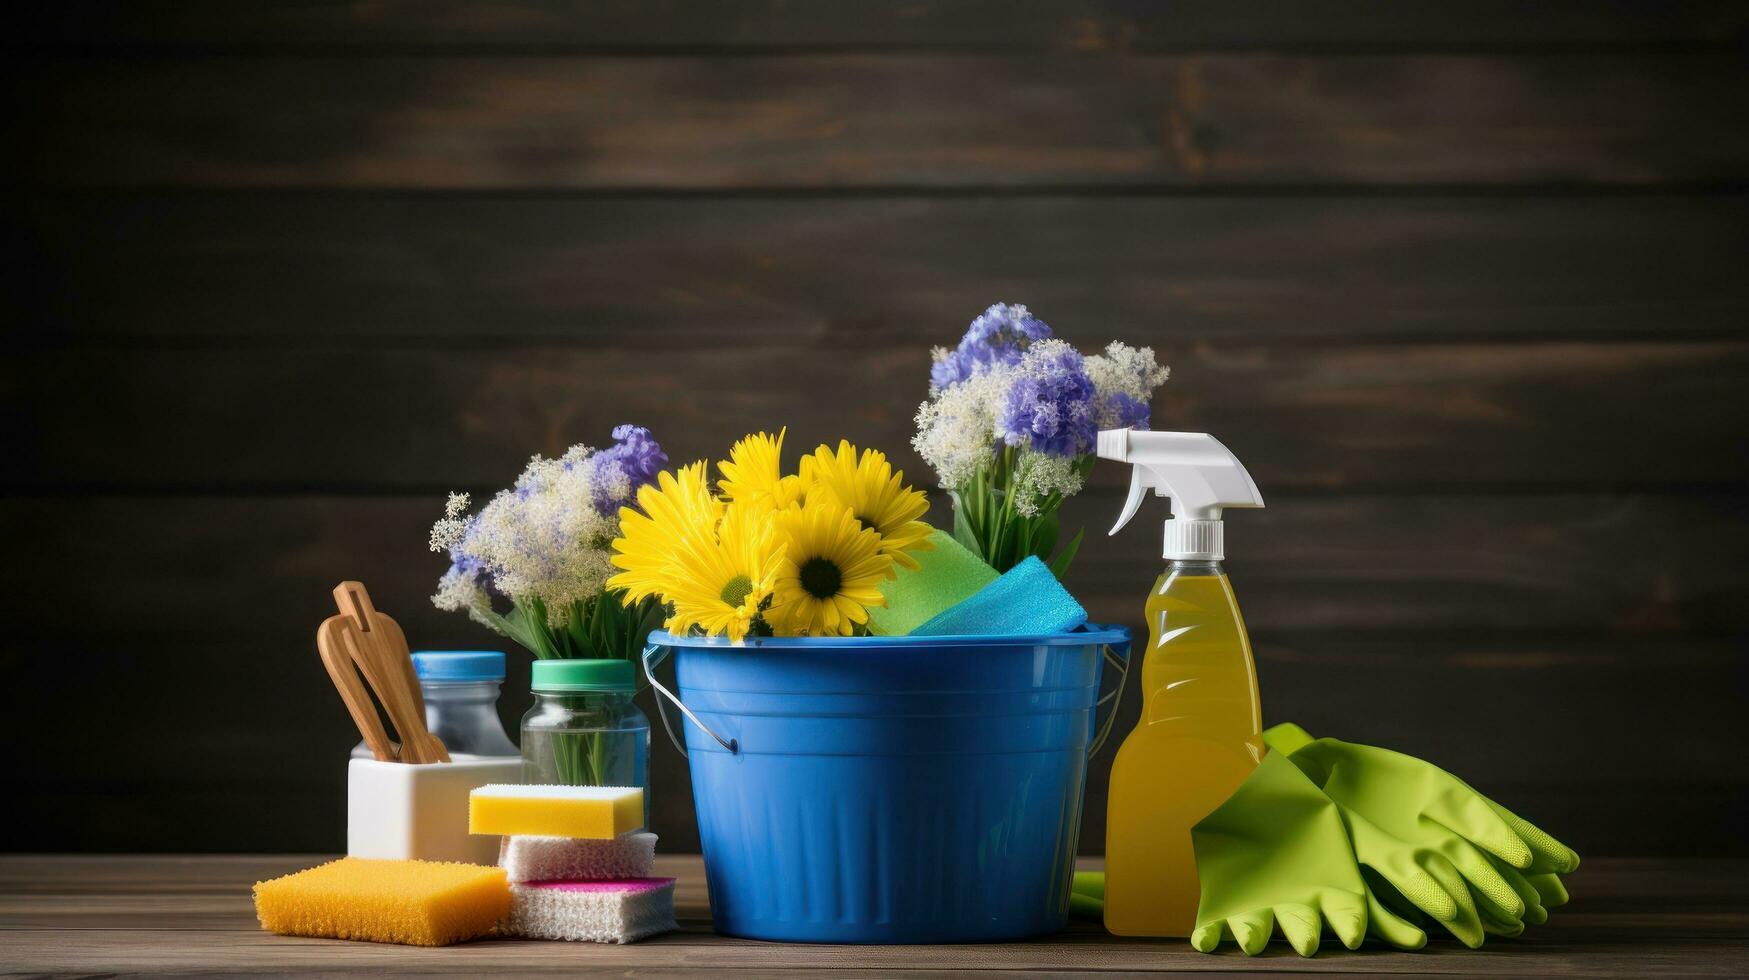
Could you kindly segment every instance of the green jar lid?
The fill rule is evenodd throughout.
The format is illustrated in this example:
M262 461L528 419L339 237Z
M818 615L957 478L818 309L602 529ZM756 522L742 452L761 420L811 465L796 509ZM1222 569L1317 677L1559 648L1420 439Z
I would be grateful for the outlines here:
M589 691L635 693L636 679L634 668L630 661L617 659L545 659L535 661L532 666L532 691L568 692Z

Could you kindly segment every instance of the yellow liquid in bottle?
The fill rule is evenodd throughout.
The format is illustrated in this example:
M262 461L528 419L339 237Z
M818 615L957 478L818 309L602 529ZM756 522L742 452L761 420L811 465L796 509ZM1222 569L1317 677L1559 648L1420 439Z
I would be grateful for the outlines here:
M1110 782L1106 850L1105 926L1116 935L1185 937L1193 930L1199 894L1190 829L1226 800L1257 764L1263 753L1258 687L1248 638L1227 577L1216 563L1176 563L1158 579L1145 607L1151 637L1142 662L1143 717L1116 754Z

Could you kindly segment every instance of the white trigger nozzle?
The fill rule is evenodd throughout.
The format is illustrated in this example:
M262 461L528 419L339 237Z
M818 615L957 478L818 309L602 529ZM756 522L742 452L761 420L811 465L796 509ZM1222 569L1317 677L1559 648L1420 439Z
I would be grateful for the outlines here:
M1147 490L1151 484L1144 467L1134 466L1132 470L1131 484L1126 501L1120 514L1115 523L1108 533L1108 536L1116 535L1137 513Z

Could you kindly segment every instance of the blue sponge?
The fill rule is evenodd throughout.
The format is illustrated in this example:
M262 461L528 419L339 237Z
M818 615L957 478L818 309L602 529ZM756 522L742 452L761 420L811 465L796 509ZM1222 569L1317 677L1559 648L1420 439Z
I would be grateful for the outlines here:
M1085 623L1088 615L1039 558L1030 556L964 601L945 610L912 631L911 635L960 635L983 634L1029 635L1069 631Z

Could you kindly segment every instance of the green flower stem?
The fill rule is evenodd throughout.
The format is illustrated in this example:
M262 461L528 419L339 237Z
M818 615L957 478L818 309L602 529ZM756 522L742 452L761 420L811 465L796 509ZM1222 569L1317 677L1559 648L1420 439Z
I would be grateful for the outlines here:
M628 606L623 603L623 593L605 591L571 604L561 623L553 623L546 604L537 597L515 597L507 614L489 610L482 614L488 626L530 651L538 659L622 659L638 663L649 634L662 621L663 607L652 597ZM616 772L624 766L614 761L610 733L562 732L549 735L553 768L560 782L569 785L625 785L631 775Z
M1015 504L1016 467L1020 457L1013 447L1005 447L988 464L981 466L965 484L954 489L954 537L999 572L1007 571L1031 555L1046 561L1059 579L1065 575L1078 550L1083 534L1079 530L1062 549L1056 548L1060 530L1059 510L1065 498L1057 493L1040 498L1036 514L1021 514ZM1083 477L1091 469L1092 457L1075 462Z
M558 733L551 736L555 766L562 784L587 786L610 785L606 778L610 767L609 747L603 733L583 732L579 733Z
M618 785L618 782L610 779L610 746L607 738L593 733L582 736L586 741L590 785Z
M508 614L489 610L480 614L490 628L529 650L538 659L623 659L637 662L649 633L662 621L662 607L652 596L627 607L623 602L623 593L604 591L589 598L573 602L559 623L555 624L545 603L537 597L516 597Z
M596 785L592 759L593 752L588 743L596 740L592 733L558 733L551 736L550 741L553 751L555 768L563 785Z

